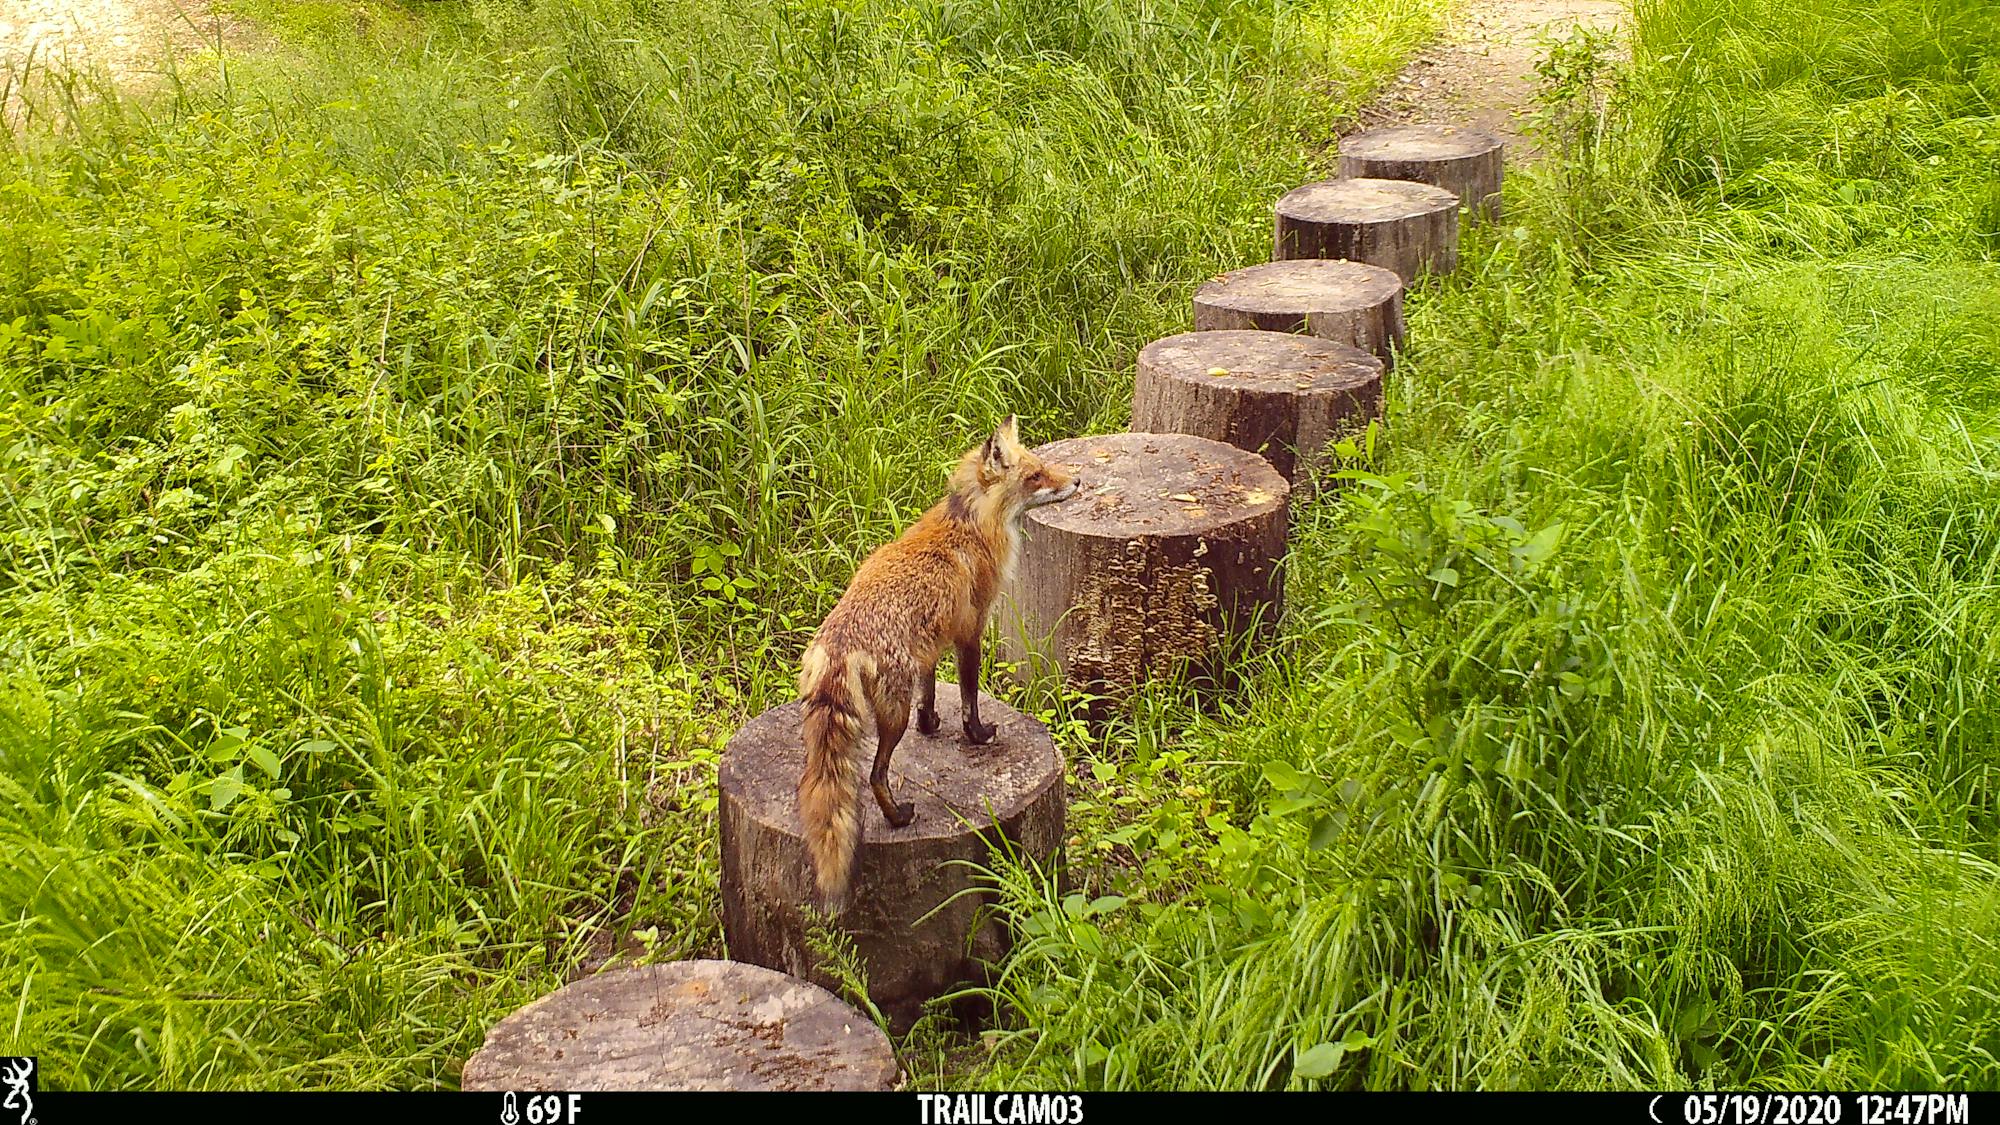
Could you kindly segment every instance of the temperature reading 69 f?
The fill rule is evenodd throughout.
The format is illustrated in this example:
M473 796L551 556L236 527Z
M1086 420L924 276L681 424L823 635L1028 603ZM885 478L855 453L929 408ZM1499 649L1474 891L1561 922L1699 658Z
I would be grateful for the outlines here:
M580 1095L575 1093L565 1094L530 1094L519 1097L512 1091L504 1093L499 1125L577 1125L580 1112Z

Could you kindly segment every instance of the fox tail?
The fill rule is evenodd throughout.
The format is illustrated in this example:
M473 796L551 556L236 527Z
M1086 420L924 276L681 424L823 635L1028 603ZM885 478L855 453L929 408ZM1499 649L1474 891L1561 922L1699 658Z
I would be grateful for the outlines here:
M844 907L858 858L861 829L858 802L858 770L854 755L863 732L857 678L840 667L823 666L816 675L809 674L804 685L803 738L806 762L797 793L807 849L811 858L821 909L836 914Z

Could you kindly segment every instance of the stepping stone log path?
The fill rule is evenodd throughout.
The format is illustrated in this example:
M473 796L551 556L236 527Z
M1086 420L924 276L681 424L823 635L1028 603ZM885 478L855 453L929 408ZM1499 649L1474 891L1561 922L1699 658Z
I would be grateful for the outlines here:
M464 1066L460 1088L469 1091L857 1091L890 1089L897 1079L898 1065L888 1038L868 1019L824 989L760 967L719 960L692 960L605 972L577 981L509 1015L488 1032L484 1044Z
M1263 456L1299 496L1315 493L1326 446L1343 435L1361 430L1382 412L1384 363L1376 357L1344 343L1308 336L1251 329L1185 333L1152 342L1139 353L1131 422L1136 431L1206 435Z
M1227 658L1236 644L1257 639L1274 626L1282 604L1281 560L1288 526L1290 484L1265 458L1218 441L1182 434L1124 433L1062 440L1037 448L1038 456L1076 472L1080 491L1072 500L1029 511L1012 604L999 608L1004 647L1013 660L1047 655L1070 687L1118 701L1148 679L1178 675L1209 685L1226 684Z
M1314 492L1327 443L1382 416L1383 381L1404 341L1404 290L1418 277L1455 268L1461 207L1488 220L1498 214L1502 146L1478 130L1413 125L1354 136L1341 145L1340 179L1301 186L1274 204L1274 261L1217 276L1193 294L1194 331L1153 342L1139 355L1132 432L1057 440L1036 452L1080 474L1076 498L1029 512L1013 596L996 608L1003 649L1012 659L1046 652L1071 686L1116 699L1156 676L1227 686L1232 655L1265 638L1281 613L1291 495ZM896 1080L896 1061L882 1032L824 988L807 939L812 872L800 834L796 790L804 759L797 702L761 714L730 739L719 770L724 930L732 954L749 962L691 961L604 972L562 989L500 1021L463 1071L466 1090L731 1089L884 1089ZM927 1000L984 980L1013 939L983 907L986 892L970 865L989 863L1000 845L1045 867L1062 859L1066 802L1061 756L1043 725L984 695L980 708L1000 729L987 746L963 745L956 686L939 685L940 737L909 728L892 763L892 787L917 807L912 824L892 830L861 787L863 842L848 906L835 921L857 948L874 1002L893 1026L909 1027Z
M1193 297L1193 318L1196 331L1254 329L1285 333L1307 333L1371 352L1391 367L1404 338L1403 281L1391 270L1359 263L1335 260L1301 260L1268 263L1225 273L1201 285Z
M1403 180L1363 178L1324 181L1295 188L1276 203L1275 259L1342 259L1390 268L1408 285L1424 274L1446 274L1456 268L1460 200L1457 194L1430 185Z
M1502 142L1490 133L1462 126L1413 124L1383 128L1343 139L1339 146L1339 172L1342 177L1414 181L1454 192L1472 219L1491 221L1499 217L1503 170Z
M857 944L872 999L895 1027L906 1028L920 1015L924 1001L984 978L983 963L997 962L1011 945L1010 935L994 921L973 928L987 899L968 864L991 865L1001 836L1023 854L1044 865L1061 854L1066 808L1062 759L1045 726L987 695L980 696L980 717L999 728L988 744L973 746L963 742L959 691L953 682L936 688L939 734L926 736L912 723L897 748L889 775L897 799L915 804L914 822L892 829L868 794L865 769L874 752L873 723L867 721L859 758L862 837L858 870L839 924ZM813 881L795 797L803 763L802 706L796 702L767 711L744 727L727 743L719 769L723 926L731 956L836 988L822 972L806 942Z

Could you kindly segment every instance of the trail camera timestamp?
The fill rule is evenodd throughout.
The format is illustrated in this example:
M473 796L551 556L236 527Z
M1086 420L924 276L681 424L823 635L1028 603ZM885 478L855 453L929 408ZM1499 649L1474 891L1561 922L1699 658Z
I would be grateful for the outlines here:
M1680 1120L1687 1125L1970 1125L1970 1100L1967 1094L1729 1094L1691 1094L1679 1100ZM1672 1119L1667 1098L1657 1098L1653 1103L1651 1117L1660 1123Z

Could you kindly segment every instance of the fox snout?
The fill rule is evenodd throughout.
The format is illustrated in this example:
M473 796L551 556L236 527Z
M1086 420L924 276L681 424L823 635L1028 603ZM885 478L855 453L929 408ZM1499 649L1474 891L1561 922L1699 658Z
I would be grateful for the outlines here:
M1045 487L1035 490L1028 499L1027 507L1038 507L1066 500L1075 495L1078 490L1079 482L1072 479L1058 487Z

